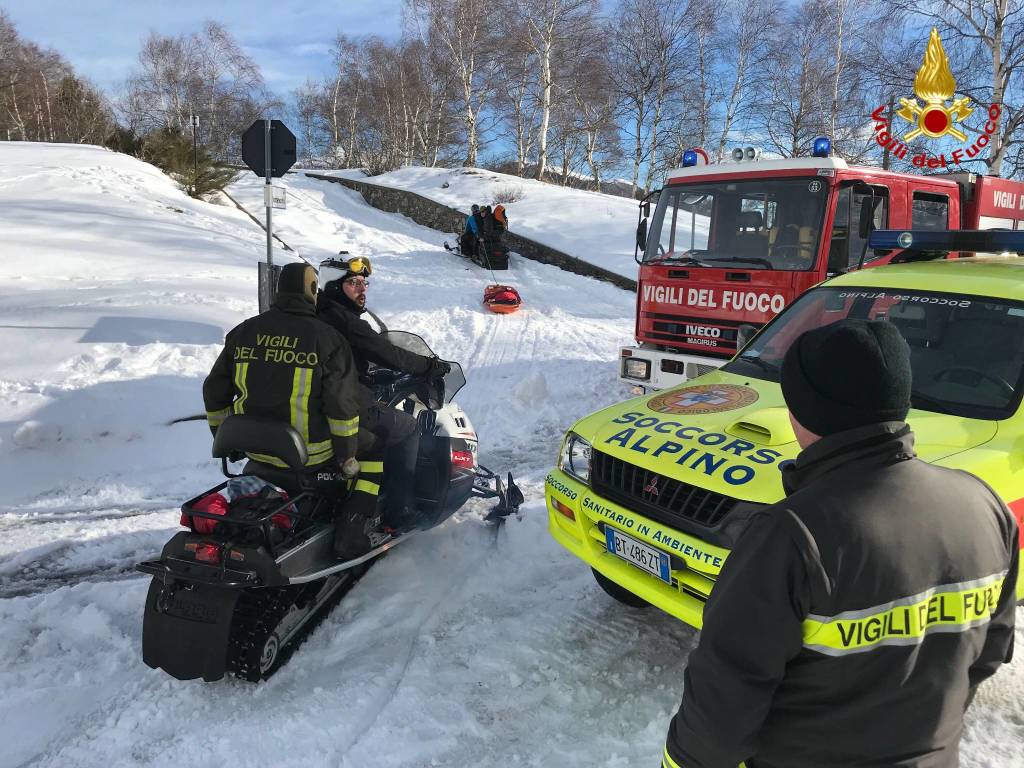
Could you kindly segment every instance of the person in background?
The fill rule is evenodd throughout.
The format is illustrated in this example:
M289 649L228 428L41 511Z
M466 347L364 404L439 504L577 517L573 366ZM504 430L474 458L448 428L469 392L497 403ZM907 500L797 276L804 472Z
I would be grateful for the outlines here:
M465 221L464 231L460 239L460 249L463 255L473 256L476 249L479 236L479 206L473 203L470 214Z
M661 764L667 768L806 768L875 767L955 768L964 714L978 686L1012 656L1019 544L1016 521L993 490L971 474L929 464L914 457L914 434L905 422L912 396L909 348L894 326L884 321L846 320L802 333L784 356L780 383L801 453L782 473L787 498L756 513L730 553L705 609L700 639L686 666L682 703L670 726Z

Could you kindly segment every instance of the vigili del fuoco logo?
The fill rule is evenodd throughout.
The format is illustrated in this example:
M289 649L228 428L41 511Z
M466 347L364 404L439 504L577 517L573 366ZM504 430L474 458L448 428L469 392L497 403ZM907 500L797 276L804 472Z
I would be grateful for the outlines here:
M968 96L954 99L956 84L937 29L933 27L925 52L923 62L914 79L915 98L899 98L900 107L894 114L909 124L909 130L897 135L908 126L893 127L885 116L886 106L879 106L872 114L877 143L898 158L905 159L909 153L908 142L922 136L932 139L941 139L948 136L965 144L969 136L957 125L975 113ZM968 147L955 149L948 156L944 153L937 156L924 152L914 155L911 161L917 167L934 169L974 159L988 143L992 134L996 131L1001 109L997 103L988 106L988 119L981 134Z

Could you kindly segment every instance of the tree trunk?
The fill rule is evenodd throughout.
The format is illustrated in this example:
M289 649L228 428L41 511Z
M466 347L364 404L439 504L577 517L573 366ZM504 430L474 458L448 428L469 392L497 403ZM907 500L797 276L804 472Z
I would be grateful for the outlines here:
M882 167L883 170L889 170L891 162L891 152L890 145L888 142L883 150ZM892 123L894 115L894 97L890 96L888 103L888 109L887 114L889 126L892 126Z
M1007 0L994 0L995 12L992 45L993 77L993 103L998 104L1005 110L1004 99L1004 87L1005 77L1002 47L1005 21L1008 5ZM991 138L992 143L990 151L989 174L996 176L1001 175L1001 168L1006 146L1002 132L996 131ZM1009 126L1009 121L1004 119L1004 124Z
M635 198L638 187L639 171L642 160L642 118L643 110L641 101L641 109L638 110L635 122L635 141L632 176L631 181L631 196Z
M728 101L719 143L717 160L721 161L724 155L730 129L732 123L735 118L735 113L745 77L746 49L741 39L739 48L733 88Z
M843 34L846 0L836 0L836 17L834 27L836 38L832 96L832 101L830 113L830 135L833 141L837 138L838 114L839 110L839 94L842 69L843 43Z
M587 132L587 138L586 159L591 169L594 186L596 192L601 192L601 185L599 168L595 160L595 153L598 134L598 130L595 130Z
M543 180L547 161L547 153L548 133L550 120L552 81L550 56L552 47L547 43L540 55L542 95L542 112L541 123L538 133L538 164L536 176L537 180Z
M51 103L48 87L48 83L44 73L40 70L40 76L42 80L44 90L46 118L47 122L49 136L48 141L52 142L56 141L53 126ZM68 132L70 140L70 129Z
M332 99L331 120L330 118L333 141L333 146L336 148L340 143L340 127L337 113L338 109L339 95L341 80L340 70L333 89Z

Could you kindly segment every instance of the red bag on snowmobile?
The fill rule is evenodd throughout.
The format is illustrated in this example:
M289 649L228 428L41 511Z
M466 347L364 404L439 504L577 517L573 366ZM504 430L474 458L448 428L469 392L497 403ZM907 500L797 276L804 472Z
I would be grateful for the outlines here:
M230 501L223 493L215 492L204 497L194 504L194 510L224 517L229 511L232 503L247 499L254 499L260 496L258 492L234 496ZM180 525L192 528L195 533L206 534L213 533L217 524L216 520L200 517L194 517L182 513L180 520ZM293 523L292 519L288 514L278 513L271 518L272 524L279 529L286 531L291 530ZM288 500L287 494L283 491L279 491L280 497L276 505L280 505Z
M521 296L513 286L493 284L485 287L483 302L492 312L507 314L517 311L522 303Z

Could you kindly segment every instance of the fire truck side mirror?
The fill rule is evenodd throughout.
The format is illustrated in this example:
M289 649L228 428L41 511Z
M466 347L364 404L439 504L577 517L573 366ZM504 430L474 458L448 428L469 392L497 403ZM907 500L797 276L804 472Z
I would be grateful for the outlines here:
M650 201L646 201L641 204L642 214L642 218L647 219L650 215Z
M636 232L636 243L637 249L641 252L646 250L648 231L648 221L645 216L638 224Z
M757 327L751 324L741 324L737 330L737 351L741 350L753 337L757 332Z
M875 228L874 221L874 213L878 198L870 197L864 197L862 200L859 213L858 233L861 240L866 240Z

